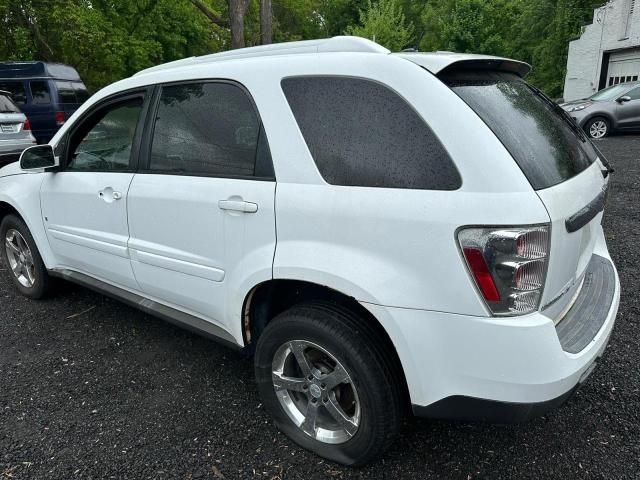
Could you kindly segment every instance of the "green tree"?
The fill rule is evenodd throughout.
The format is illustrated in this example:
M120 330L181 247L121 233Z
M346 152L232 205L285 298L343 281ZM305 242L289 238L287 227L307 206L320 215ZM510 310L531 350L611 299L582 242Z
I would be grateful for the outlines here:
M360 25L347 27L345 33L371 39L393 51L398 51L404 48L409 44L413 37L414 28L412 23L406 21L405 16L397 0L379 0L374 4L369 0L366 10L360 10Z

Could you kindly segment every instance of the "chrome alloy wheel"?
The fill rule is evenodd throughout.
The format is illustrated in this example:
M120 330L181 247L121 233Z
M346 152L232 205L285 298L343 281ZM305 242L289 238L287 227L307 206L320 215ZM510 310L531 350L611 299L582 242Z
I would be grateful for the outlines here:
M602 138L607 134L607 127L606 123L602 120L597 120L590 126L589 131L590 136L597 139Z
M35 283L35 267L31 251L26 241L19 231L11 229L7 231L5 238L5 248L9 265L13 273L21 285L27 288L33 287Z
M276 395L282 407L289 417L304 433L321 442L332 444L338 444L346 442L356 434L360 420L360 404L355 386L347 371L335 357L319 345L303 340L292 340L282 345L275 354L272 364L272 380Z

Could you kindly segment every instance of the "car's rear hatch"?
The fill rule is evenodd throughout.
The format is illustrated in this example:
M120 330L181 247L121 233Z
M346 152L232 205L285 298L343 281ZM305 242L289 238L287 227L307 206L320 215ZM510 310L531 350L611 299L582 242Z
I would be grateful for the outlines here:
M601 223L607 177L609 170L587 137L559 107L540 92L522 79L529 70L528 65L516 61L477 57L463 57L457 62L446 56L432 56L420 64L434 73L477 113L503 144L525 175L547 210L551 221L551 241L546 279L540 308L557 323L567 311L580 288L581 282L594 250L597 238L601 233Z
M7 141L24 137L23 129L26 118L20 111L7 95L0 91L0 141Z

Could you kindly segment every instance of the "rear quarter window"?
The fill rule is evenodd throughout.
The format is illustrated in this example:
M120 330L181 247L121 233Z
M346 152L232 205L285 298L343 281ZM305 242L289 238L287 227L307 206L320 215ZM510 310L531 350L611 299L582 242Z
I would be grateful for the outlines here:
M516 75L503 72L479 71L458 71L439 76L487 125L504 145L528 179L534 189L538 190L550 187L569 179L583 171L595 161L597 154L587 137L572 120L555 104Z
M454 164L441 143L422 118L404 99L391 89L377 82L361 78L330 76L289 77L282 81L282 88L304 138L322 177L329 183L335 185L415 189L454 190L461 186L461 178Z

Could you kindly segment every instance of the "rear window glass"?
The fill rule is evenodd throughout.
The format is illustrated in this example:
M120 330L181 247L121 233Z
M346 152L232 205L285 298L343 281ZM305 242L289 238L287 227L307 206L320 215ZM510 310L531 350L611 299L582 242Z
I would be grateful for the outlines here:
M446 74L441 79L476 112L506 147L535 189L544 189L560 183L571 178L584 170L595 161L597 155L590 142L576 124L555 104L516 75L502 72L472 72L464 71Z
M8 96L0 93L0 113L19 113L20 111L11 100Z
M30 81L30 86L32 97L32 104L49 104L51 100L48 85L46 81Z
M336 185L437 190L455 190L461 186L461 179L455 166L442 145L426 123L410 105L394 91L379 83L370 80L348 77L319 76L286 78L282 82L282 87L297 122L321 175L328 183Z
M10 93L13 101L17 104L22 104L26 103L26 95L24 86L21 81L0 81L0 90L6 91Z

